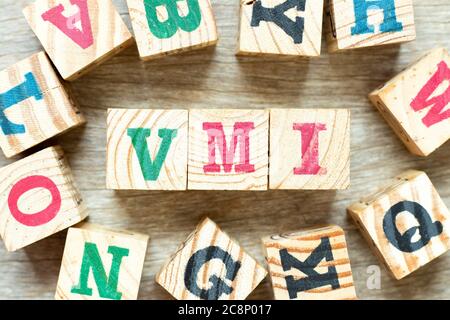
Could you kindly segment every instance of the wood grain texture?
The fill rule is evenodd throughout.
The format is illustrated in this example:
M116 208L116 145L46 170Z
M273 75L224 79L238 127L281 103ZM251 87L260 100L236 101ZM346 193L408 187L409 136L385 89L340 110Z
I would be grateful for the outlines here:
M320 58L311 60L261 57L235 58L239 19L239 1L211 0L221 38L216 48L187 53L141 64L135 45L73 83L73 91L88 122L86 126L45 143L58 143L64 148L81 193L89 209L90 222L120 229L134 230L151 236L139 294L139 299L169 299L170 295L155 282L155 275L168 257L206 214L237 239L246 250L262 264L264 256L259 239L264 236L321 224L340 225L345 231L357 294L360 299L449 299L450 254L444 255L400 281L394 279L381 267L381 290L370 290L366 284L369 276L367 267L381 264L346 213L346 207L401 172L412 168L426 170L444 202L450 206L450 147L448 143L425 159L409 153L366 97L372 90L394 76L424 52L436 47L450 47L450 3L446 0L414 1L415 21L418 33L416 41L404 44L349 51L333 55L323 53ZM181 192L115 191L105 189L106 167L106 114L108 108L146 108L150 106L169 109L190 108L349 108L352 112L351 141L351 187L343 191L280 191L252 192L195 191ZM16 252L8 254L0 245L0 273L9 275L0 279L0 297L6 299L53 299L62 257L66 233L62 232ZM0 69L5 68L39 50L40 45L24 19L21 10L31 0L4 0L0 18ZM267 277L248 299L274 299L270 281ZM125 0L113 1L129 27L130 21ZM1 166L17 160L0 158Z
M280 300L351 300L356 299L356 295L344 231L339 226L326 226L307 229L297 232L287 233L266 237L262 240L274 292L275 299ZM312 286L307 289L294 289L295 297L289 295L287 277L292 277L295 282L305 278L304 286ZM298 270L298 265L292 265L279 254L285 249L289 256L302 263L302 270ZM317 284L324 279L319 279L317 274L323 275L328 274L332 280L325 284ZM310 259L315 255L321 257L317 265ZM289 268L285 271L284 265ZM295 288L295 284L291 283L292 287Z
M116 247L121 249L128 250L127 255L122 257L121 262L119 266L118 279L116 291L121 295L120 300L136 300L138 295L144 262L146 254L149 237L146 235L120 230L114 230L87 223L82 223L68 230L66 242L61 265L55 297L58 300L110 300L101 296L98 288L93 276L90 275L87 282L88 288L92 289L92 295L79 294L72 292L72 287L78 287L80 283L81 266L85 252L85 244L87 243L95 245L107 275L111 275L113 256L109 248Z
M85 123L85 119L78 107L69 89L59 79L45 53L39 52L10 66L0 73L0 93L5 94L10 90L29 81L25 76L31 72L39 92L38 96L31 94L32 90L23 90L26 96L33 96L23 100L16 98L12 102L21 101L4 109L4 113L8 121L25 127L23 131L6 135L4 131L0 134L0 145L6 157L12 157L48 139Z
M244 251L244 249L224 232L211 220L206 218L199 224L195 230L178 248L174 255L170 257L156 277L156 281L177 299L182 300L198 300L202 298L185 285L185 279L188 278L201 289L206 290L219 290L218 299L221 300L244 300L254 290L267 275L266 271L257 261ZM218 248L228 254L227 257L219 255L215 256L215 259L195 258L195 254L211 247ZM214 288L212 279L216 276L220 279L227 279L224 284L231 289L229 293L220 290L224 290L224 286ZM202 267L197 272L189 267L189 263L192 258L195 265L199 265ZM239 267L235 267L236 263L240 264Z
M69 227L85 219L88 214L85 204L74 182L73 175L62 150L60 147L50 147L28 157L0 169L0 203L1 207L0 216L0 230L1 236L8 251L15 251ZM24 181L29 181L29 177L43 177L53 184L45 188L37 187L30 189L17 187ZM26 220L47 220L46 216L51 217L45 224L35 224L22 221L21 215L36 215ZM16 201L10 201L15 194L18 196ZM46 184L38 183L39 187ZM56 207L53 213L52 205ZM32 182L26 182L28 186ZM57 189L53 191L53 186ZM58 203L58 207L53 204ZM41 214L43 210L47 211Z
M450 249L450 213L425 172L411 170L401 174L390 184L375 193L364 198L349 207L348 211L384 263L392 273L396 279L401 279L425 265ZM387 235L387 229L385 217L392 207L404 201L415 202L424 208L431 220L428 224L424 219L419 219L419 215L415 216L411 213L425 215L417 209L409 214L402 214L405 210L393 219L395 227L402 236L406 234L407 230L417 228L410 239L412 243L419 242L423 244L421 248L407 251L398 249L398 243L395 247ZM442 228L439 233L433 231L439 228L432 224L440 223ZM398 242L402 241L396 238Z
M83 29L83 16L80 17L80 8L68 0L38 0L23 9L23 13L31 28L39 39L42 45L62 77L66 80L71 81L76 79L119 52L133 43L134 39L110 0L86 0L89 20L88 24L90 30L87 28ZM78 16L78 19L73 26L67 25L70 30L74 28L80 33L92 35L92 43L85 46L81 46L50 21L45 21L42 16L46 12L62 4L64 10L61 14L65 17Z

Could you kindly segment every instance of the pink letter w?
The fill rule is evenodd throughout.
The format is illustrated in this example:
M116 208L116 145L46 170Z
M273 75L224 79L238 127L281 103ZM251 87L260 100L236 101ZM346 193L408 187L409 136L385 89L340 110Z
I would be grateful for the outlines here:
M293 123L293 130L298 130L301 132L302 148L302 162L301 167L294 168L294 175L323 175L327 173L326 168L320 167L319 162L319 132L326 130L326 125L321 123Z

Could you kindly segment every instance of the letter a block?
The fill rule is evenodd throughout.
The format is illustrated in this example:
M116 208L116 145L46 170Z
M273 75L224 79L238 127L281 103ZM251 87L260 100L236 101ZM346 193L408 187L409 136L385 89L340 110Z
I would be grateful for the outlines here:
M23 10L25 17L31 28L39 39L48 54L61 75L66 80L74 80L133 43L133 38L114 6L111 0L37 0Z
M382 45L411 41L416 38L414 19L413 0L327 0L326 9L326 32L329 52L334 52L349 49Z
M171 54L200 48L215 45L218 40L215 18L213 12L210 0L127 0L130 16L138 47L140 56L142 60L148 60Z
M350 182L350 110L344 109L270 109L270 189L347 189Z
M74 101L58 78L44 52L40 52L0 72L0 145L6 157L12 157L56 135L61 134L70 129L85 123L85 119L81 114Z
M267 237L262 240L271 277L275 299L280 300L341 300L356 299L356 295L344 232L340 227L334 226L308 229L295 233L284 234Z
M410 170L400 175L391 183L374 194L362 199L348 208L348 212L352 217L372 247L396 279L401 279L415 271L449 250L450 246L450 213L438 194L427 175L423 172Z
M107 189L170 190L186 190L187 180L188 110L160 110L138 109L109 109L107 124Z
M156 277L156 282L166 289L172 296L179 300L243 300L252 292L265 277L267 272L257 261L250 256L212 221L207 218L200 223L196 229L168 260Z
M322 26L324 0L241 0L240 25L240 32L238 54L247 55L259 55L270 54L319 57L321 50Z
M50 147L21 160L0 169L0 202L1 206L0 217L0 233L8 251L15 251L69 227L81 221L87 217L87 211L82 199L74 183L71 171L65 159L62 149L58 147Z
M108 229L87 223L83 223L74 228L70 228L68 232L55 297L58 300L137 300L140 281L147 249L148 236L140 234Z
M268 166L268 138L269 110L223 109L197 109L189 111L189 149L188 172L188 189L195 190L267 190Z
M450 137L450 84L450 57L446 49L440 48L431 51L418 61L381 87L370 94L369 98L406 146L412 153L421 156L427 156L447 141Z

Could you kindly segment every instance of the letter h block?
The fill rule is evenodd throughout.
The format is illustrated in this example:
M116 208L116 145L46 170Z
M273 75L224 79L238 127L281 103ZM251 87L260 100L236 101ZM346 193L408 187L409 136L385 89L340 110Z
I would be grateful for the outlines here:
M136 300L138 295L139 287L147 249L148 239L147 235L123 231L112 230L88 223L84 223L69 229L67 236L55 297L58 300Z
M241 0L240 23L240 32L238 48L238 54L243 55L279 55L308 56L312 57L319 56L321 51L322 27L324 0Z
M421 156L427 156L447 141L450 137L450 57L448 51L442 47L431 51L391 80L370 94L369 98L411 153Z
M133 43L133 37L117 12L111 0L38 0L25 8L23 12L28 23L38 38L61 75L65 80L72 81L119 52Z
M0 233L8 251L15 251L69 227L81 221L87 217L87 211L83 201L74 183L71 171L60 147L50 147L0 169L0 203L1 207L0 216Z
M158 58L166 55L205 47L215 45L218 40L217 29L212 7L210 0L127 0L130 16L136 39L140 56L142 60L148 60Z
M325 6L326 16L326 29L328 48L329 52L333 52L356 48L375 46L411 41L416 38L414 19L413 0L328 0Z
M251 293L266 276L267 272L258 262L249 255L211 220L207 218L201 222L193 233L180 245L175 254L171 256L156 276L156 282L166 289L172 296L179 300L243 300Z
M343 300L356 299L356 295L344 232L339 226L327 226L325 227L305 229L299 232L271 236L262 239L273 288L275 299L280 300Z
M396 279L401 279L415 271L449 250L450 246L450 213L435 189L427 175L423 172L410 170L400 175L392 182L375 193L350 206L348 212L354 220L377 254Z

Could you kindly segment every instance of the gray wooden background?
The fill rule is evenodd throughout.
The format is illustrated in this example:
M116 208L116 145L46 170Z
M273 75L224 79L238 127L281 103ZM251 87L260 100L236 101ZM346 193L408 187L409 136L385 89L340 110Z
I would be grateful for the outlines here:
M212 0L220 35L218 48L188 53L146 63L140 62L136 46L132 47L73 83L74 91L88 122L87 126L43 144L60 143L67 154L78 185L89 208L91 222L146 233L151 236L139 294L141 299L165 299L170 297L153 279L165 259L194 228L203 216L208 215L263 263L260 237L274 233L298 229L307 226L326 223L337 224L345 228L357 292L360 299L411 299L450 298L450 253L436 260L403 281L393 280L381 265L381 290L369 290L366 285L368 266L380 264L346 214L345 207L405 169L421 169L427 172L446 203L450 206L450 144L446 145L425 160L409 154L367 99L367 93L396 74L425 51L438 46L450 47L450 2L446 0L414 1L418 36L415 42L401 45L366 49L330 55L324 52L319 59L238 58L234 55L238 30L239 0ZM120 108L185 108L208 107L265 108L271 107L312 108L352 108L351 189L342 192L326 191L208 192L118 192L105 190L106 111L107 107ZM61 232L15 253L8 253L0 245L0 299L32 299L53 298L60 266L66 232ZM0 21L0 70L42 49L39 42L28 26L21 12L22 7L31 1L1 0ZM266 279L249 298L272 299L270 282ZM125 0L114 0L125 21L130 24ZM0 155L0 167L10 162Z

